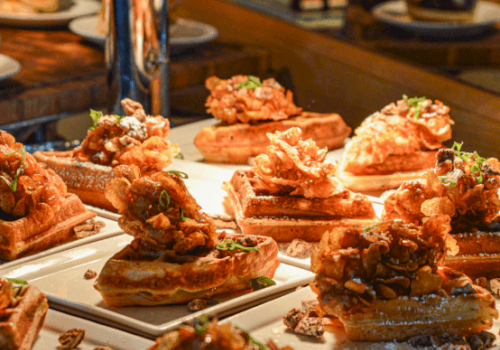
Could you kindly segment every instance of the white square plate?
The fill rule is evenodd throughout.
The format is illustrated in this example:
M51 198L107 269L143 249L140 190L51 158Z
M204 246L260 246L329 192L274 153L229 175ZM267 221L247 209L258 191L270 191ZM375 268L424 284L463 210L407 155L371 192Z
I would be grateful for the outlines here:
M112 308L107 306L102 299L100 293L93 288L93 280L87 280L82 277L89 268L99 273L107 260L130 242L133 238L128 235L122 235L112 238L78 247L45 257L8 270L0 269L0 276L23 279L38 287L47 295L52 307L70 313L88 318L141 335L152 337L160 335L179 326L183 322L187 322L204 313L210 316L223 316L260 303L289 291L297 286L307 284L314 278L314 274L308 271L282 263L276 272L274 278L276 285L255 292L226 296L213 296L222 303L191 314L187 309L186 304L178 304L169 306Z
M355 342L350 340L341 328L336 328L334 333L325 332L322 340L311 337L296 334L288 330L283 323L283 318L292 308L301 308L301 300L313 299L317 298L316 294L308 287L299 290L228 318L222 321L224 323L230 322L250 332L255 339L265 343L266 340L270 339L276 343L279 347L289 346L295 349L321 350L344 349L377 349L398 350L415 349L407 343L389 342ZM500 320L495 320L493 328L488 331L497 335L500 328ZM490 349L499 349L500 347L497 346ZM500 309L497 302L497 310ZM273 309L273 313L268 311Z
M95 216L94 220L104 222L106 226L101 229L100 233L87 237L68 242L46 250L11 261L3 260L0 259L0 264L0 269L5 270L18 265L22 264L69 249L114 236L121 234L123 231L118 225L116 221L110 220L99 216Z
M56 349L60 344L58 339L61 334L66 331L75 328L85 329L85 337L82 343L78 346L78 350L93 350L98 346L108 346L114 350L145 350L154 344L154 341L140 337L112 328L77 317L62 313L53 309L49 309L42 328L37 339L34 344L31 350L43 350Z

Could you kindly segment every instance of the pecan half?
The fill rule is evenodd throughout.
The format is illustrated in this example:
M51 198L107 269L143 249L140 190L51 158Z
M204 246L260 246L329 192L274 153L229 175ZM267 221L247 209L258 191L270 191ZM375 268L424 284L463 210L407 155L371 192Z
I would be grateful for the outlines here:
M59 340L60 344L62 345L57 348L60 350L67 350L74 349L83 341L85 334L85 330L83 329L77 328L73 328L61 334L58 340Z

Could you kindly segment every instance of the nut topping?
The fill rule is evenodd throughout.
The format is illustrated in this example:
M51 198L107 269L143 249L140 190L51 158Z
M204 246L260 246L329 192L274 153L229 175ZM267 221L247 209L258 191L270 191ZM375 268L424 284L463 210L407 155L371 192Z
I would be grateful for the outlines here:
M59 339L58 339L61 345L57 348L60 350L67 350L74 349L83 341L85 334L85 329L75 328L67 331L60 335Z
M97 277L97 272L93 270L89 269L85 272L84 277L86 279L92 279L96 277Z

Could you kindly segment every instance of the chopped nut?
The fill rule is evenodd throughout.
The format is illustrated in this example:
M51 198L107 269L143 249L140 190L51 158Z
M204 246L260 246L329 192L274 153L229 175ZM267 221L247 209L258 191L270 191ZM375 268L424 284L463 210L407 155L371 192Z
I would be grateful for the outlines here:
M490 284L492 292L494 296L499 297L500 295L500 279L492 279L491 281L490 279Z
M345 282L344 287L348 289L353 291L358 294L362 294L366 291L366 287L365 284L356 282L352 280L348 280L350 281Z
M304 241L299 239L294 239L289 246L286 251L286 254L289 256L299 258L305 258L310 256L312 252L314 246L313 243Z
M67 350L74 349L83 341L85 334L85 329L75 328L67 331L61 334L59 338L59 343L60 341L61 346L58 347L59 350Z
M474 282L474 283L484 288L489 290L489 283L487 279L483 277L479 277Z
M99 346L94 349L95 350L113 350L113 349L107 346Z
M105 226L105 223L101 221L96 221L93 219L91 219L86 222L82 224L75 226L73 229L78 239L91 236L99 233L101 229Z
M318 305L318 301L315 299L310 299L308 300L303 300L302 303L302 311L305 316L312 317L319 317L318 313L317 315L316 306Z
M304 317L298 323L294 330L295 333L306 335L317 337L321 337L325 330L323 326L320 318L316 317Z
M192 299L188 304L188 310L191 311L197 311L205 309L208 305L206 300L204 299Z
M92 279L96 277L97 277L97 272L93 270L89 269L85 272L84 277L86 279Z
M286 326L291 329L292 329L293 331L300 321L304 316L303 312L300 310L294 308L288 312L286 316L283 317L283 321Z

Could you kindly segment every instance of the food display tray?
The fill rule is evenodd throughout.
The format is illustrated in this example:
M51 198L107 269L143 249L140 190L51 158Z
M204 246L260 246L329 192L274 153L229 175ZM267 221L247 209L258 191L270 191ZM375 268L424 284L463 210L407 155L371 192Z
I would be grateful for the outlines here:
M349 339L342 328L335 328L333 333L325 332L322 338L317 338L296 334L286 328L283 322L283 318L292 308L301 308L301 300L316 299L317 295L311 291L310 286L273 300L230 317L221 322L229 322L242 328L251 333L254 338L264 343L270 339L276 343L280 347L289 346L295 349L322 350L361 349L359 350L378 349L397 350L420 349L425 348L414 348L405 342L356 342ZM493 328L488 331L498 336L500 326L500 320L495 320ZM489 349L500 349L499 345ZM497 298L497 311L500 309ZM273 309L273 313L268 311Z
M105 225L98 234L83 238L74 240L34 254L30 255L11 261L0 259L0 269L5 270L15 266L30 262L34 260L55 254L63 251L69 249L87 244L118 235L122 234L123 230L118 225L116 221L107 219L97 215L94 219L96 221L101 221L105 223Z
M48 297L51 307L72 314L84 317L93 320L137 334L153 338L178 327L181 323L190 321L204 313L210 316L223 316L237 312L288 292L299 286L307 284L314 278L314 274L308 271L282 263L277 270L274 277L275 285L254 292L217 296L212 297L220 303L198 312L190 313L187 308L186 304L177 304L168 306L111 308L105 304L100 294L93 286L95 279L88 280L83 277L86 271L90 269L99 273L107 260L131 241L132 237L128 235L121 235L104 240L76 247L8 269L0 269L0 275L10 278L17 278L25 280L41 289Z
M57 349L60 344L58 339L61 334L66 331L75 328L79 328L85 330L85 337L78 347L78 350L93 350L99 346L107 346L114 350L146 350L155 343L151 340L147 339L87 320L60 312L49 308L42 328L38 337L34 344L32 350L42 350Z

